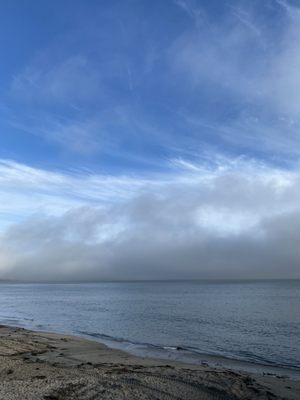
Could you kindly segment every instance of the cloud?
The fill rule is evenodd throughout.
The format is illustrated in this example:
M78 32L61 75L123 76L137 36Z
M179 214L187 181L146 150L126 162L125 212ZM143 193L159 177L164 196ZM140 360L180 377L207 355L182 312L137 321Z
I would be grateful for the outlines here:
M185 94L200 102L201 106L187 109L183 114L185 120L192 129L194 125L192 121L198 121L199 137L207 130L212 135L233 148L258 152L262 152L266 155L272 153L298 155L298 145L300 90L299 70L300 56L299 42L300 36L300 9L287 2L274 2L272 8L258 8L254 6L240 7L229 6L227 12L217 19L207 15L200 23L194 24L179 36L170 49L169 60L174 78L179 76L185 87ZM276 27L261 17L268 12L272 22L272 12L277 22ZM210 117L213 112L214 118Z
M141 187L146 184L145 180L132 177L121 176L117 177L95 174L84 169L70 170L64 173L35 168L9 160L0 160L0 195L2 200L0 207L0 215L2 215L0 229L14 222L25 219L33 215L51 215L55 216L60 215L72 208L80 207L89 204L100 206L109 202L123 201L136 194Z
M0 264L1 277L6 278L34 280L150 279L215 278L292 278L299 277L298 269L300 254L298 249L300 212L299 202L300 182L298 171L290 172L259 165L252 161L239 159L226 164L223 159L223 168L207 168L200 165L190 168L175 169L166 176L160 175L147 180L141 178L113 177L86 176L50 173L24 166L5 164L8 170L6 186L23 181L23 186L10 193L15 209L19 207L14 197L35 186L30 198L38 198L38 192L48 183L43 199L43 213L36 214L32 205L30 216L28 203L27 217L3 227L0 240L1 255ZM53 198L59 199L65 207L50 209Z
M9 118L10 126L31 135L55 144L60 151L95 157L102 154L118 156L123 152L132 157L147 147L142 157L150 159L155 152L162 152L169 155L176 144L184 151L193 148L200 152L212 143L217 143L219 148L226 147L235 154L259 152L261 157L277 154L298 156L299 107L300 99L298 66L299 60L300 15L297 7L282 1L265 4L242 2L237 6L235 1L221 7L218 13L212 13L210 7L200 7L198 1L178 0L173 2L170 12L181 18L178 25L157 26L163 40L158 40L150 28L152 20L142 28L134 23L127 26L115 22L112 9L106 10L112 22L109 29L117 29L109 44L99 25L99 15L95 12L96 19L91 18L91 26L83 25L53 40L52 45L45 46L29 63L14 76L10 86L10 103L14 116ZM139 11L128 8L131 18ZM136 48L140 48L141 57L137 55Z
M265 49L263 38L257 38L258 27L254 26L254 22L250 22L250 18L246 12L242 10L233 8L220 22L212 22L208 16L202 19L202 23L195 25L188 29L175 41L170 50L170 60L175 71L184 75L186 82L192 85L198 85L201 90L205 84L216 85L220 88L239 95L249 95L258 97L261 88L257 83L261 80L261 76L265 71L265 60L262 56ZM246 19L245 15L247 15L247 24L245 24ZM243 15L243 22L241 25L241 19ZM251 29L248 27L251 23Z
M204 16L204 14L203 10L196 5L194 1L180 0L175 0L175 4L189 16L196 24L202 20Z
M42 102L43 104L58 102L62 104L68 103L74 105L95 99L101 86L101 78L97 68L90 59L83 55L73 55L60 60L44 62L37 60L27 67L13 78L11 89L13 94L21 99L39 104Z
M64 51L64 58L57 49L49 48L16 75L12 79L10 91L13 104L11 115L9 119L10 126L23 132L57 144L63 149L76 153L87 155L96 153L105 146L106 142L104 138L106 134L104 130L103 112L95 112L95 104L100 103L99 99L104 93L103 82L99 66L84 54L70 55Z
M279 44L276 52L270 61L270 68L265 77L265 93L270 104L274 105L278 111L289 116L293 119L299 120L300 102L300 80L298 72L300 63L300 50L299 46L300 34L300 8L289 5L284 2L277 2L282 6L285 12L288 23L282 40Z

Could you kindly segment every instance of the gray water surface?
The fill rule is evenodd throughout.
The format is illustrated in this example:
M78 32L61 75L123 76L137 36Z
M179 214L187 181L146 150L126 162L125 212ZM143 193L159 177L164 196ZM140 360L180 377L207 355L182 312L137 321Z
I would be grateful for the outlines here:
M33 329L68 333L92 338L117 344L127 350L142 349L149 355L158 351L175 352L185 354L207 354L261 364L300 368L300 281L220 282L192 282L127 282L76 284L0 284L0 323L21 326Z

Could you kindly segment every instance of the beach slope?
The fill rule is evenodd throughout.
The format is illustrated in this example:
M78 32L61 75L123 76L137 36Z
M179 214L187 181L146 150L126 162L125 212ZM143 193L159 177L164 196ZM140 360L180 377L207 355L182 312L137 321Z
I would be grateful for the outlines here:
M223 368L214 368L207 365L196 366L175 362L135 357L118 350L111 349L102 344L71 336L48 333L34 332L19 328L0 326L0 399L13 400L30 400L35 399L54 400L131 399L195 400L274 399L300 399L300 381L261 374L248 374Z

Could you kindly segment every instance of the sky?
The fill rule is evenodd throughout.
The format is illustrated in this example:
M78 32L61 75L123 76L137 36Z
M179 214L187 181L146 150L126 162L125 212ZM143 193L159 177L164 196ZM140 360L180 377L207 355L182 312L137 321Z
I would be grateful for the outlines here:
M116 0L107 2L90 0L12 0L0 2L0 279L70 281L163 279L300 279L300 0L197 0Z

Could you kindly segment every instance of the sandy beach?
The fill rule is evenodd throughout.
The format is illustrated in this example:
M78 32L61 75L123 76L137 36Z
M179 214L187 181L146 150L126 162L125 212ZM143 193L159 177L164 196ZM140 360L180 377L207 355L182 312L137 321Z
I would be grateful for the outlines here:
M286 376L278 376L262 373L251 374L222 367L217 368L204 364L199 366L153 359L136 357L119 350L111 349L102 344L76 337L57 334L30 331L20 328L0 326L0 379L0 399L13 400L46 399L50 400L75 399L89 400L96 399L185 399L212 399L291 399L295 400L300 398L300 380L290 379Z

